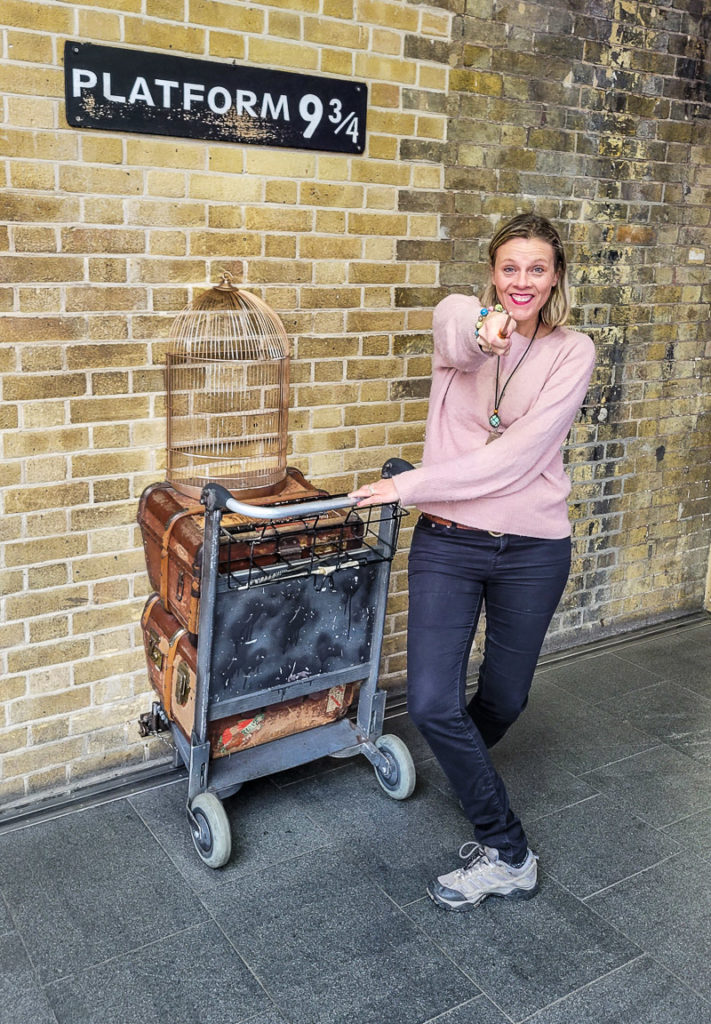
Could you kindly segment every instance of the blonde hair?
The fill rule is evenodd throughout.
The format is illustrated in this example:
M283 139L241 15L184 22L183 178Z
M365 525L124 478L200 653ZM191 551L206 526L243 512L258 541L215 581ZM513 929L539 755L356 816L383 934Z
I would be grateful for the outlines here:
M562 325L567 321L570 311L570 294L567 273L567 261L561 238L556 228L547 218L531 212L518 215L500 227L490 242L488 250L490 266L493 273L497 251L505 243L515 238L540 239L550 244L554 253L554 269L558 275L557 283L553 286L550 296L541 311L541 321L548 326L553 327ZM482 303L489 308L499 301L493 282L491 280L482 293Z

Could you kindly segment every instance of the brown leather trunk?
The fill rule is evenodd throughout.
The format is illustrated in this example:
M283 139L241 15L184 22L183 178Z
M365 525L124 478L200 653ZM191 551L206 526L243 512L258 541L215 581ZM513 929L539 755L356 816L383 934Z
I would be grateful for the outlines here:
M157 594L153 594L146 603L141 620L150 682L158 696L169 720L177 725L189 740L193 729L195 714L195 688L197 649L187 630L163 607ZM211 747L211 756L217 758L336 720L346 714L355 696L356 684L348 684L237 715L213 721L208 724L208 737Z
M173 613L190 634L198 634L200 582L204 533L204 508L164 482L148 486L141 496L137 518L141 529L148 576L164 607ZM268 524L233 513L223 515L220 554L220 571L233 571L267 565L279 560L295 560L321 556L359 546L363 530L362 523L354 513L331 511L311 520L313 527L306 528L301 521ZM286 485L277 495L255 499L248 503L263 506L299 502L327 496L325 492L313 488L297 469L288 468Z
M189 738L194 724L195 710L197 648L192 637L181 623L163 607L157 594L152 594L146 603L141 620L149 680L158 697L169 720L178 724L185 736Z

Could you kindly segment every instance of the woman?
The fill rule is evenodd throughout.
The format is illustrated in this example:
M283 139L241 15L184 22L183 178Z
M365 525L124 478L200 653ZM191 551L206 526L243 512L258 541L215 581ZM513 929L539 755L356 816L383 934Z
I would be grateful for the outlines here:
M435 308L433 375L422 467L361 487L352 494L360 506L396 501L417 506L422 513L415 528L409 561L408 708L412 719L428 741L474 827L477 842L464 844L459 853L468 863L430 883L428 893L438 906L457 911L471 909L488 896L527 900L538 891L537 862L488 753L524 709L544 637L568 579L571 547L567 500L570 489L560 450L586 393L595 361L591 338L563 326L569 311L566 259L559 233L547 219L531 213L515 217L499 230L489 245L491 280L481 299L454 294ZM468 660L482 606L486 612L485 641L476 694L467 704L465 693Z

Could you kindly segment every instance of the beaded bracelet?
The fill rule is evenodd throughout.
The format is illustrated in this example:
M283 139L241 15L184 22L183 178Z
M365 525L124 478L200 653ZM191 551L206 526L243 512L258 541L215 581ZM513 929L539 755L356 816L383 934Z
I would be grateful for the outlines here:
M475 339L478 343L479 333L484 323L485 318L491 311L498 312L503 312L503 306L497 303L492 309L484 307L480 309L480 313L475 325Z

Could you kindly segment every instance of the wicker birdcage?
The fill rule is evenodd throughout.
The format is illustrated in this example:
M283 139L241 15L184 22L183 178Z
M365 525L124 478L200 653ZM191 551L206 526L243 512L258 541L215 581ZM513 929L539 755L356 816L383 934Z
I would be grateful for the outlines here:
M277 314L259 298L232 285L230 274L224 273L221 283L202 294L176 318L171 332L167 363L167 477L172 486L191 497L199 497L203 486L210 481L219 482L236 496L247 498L277 493L286 483L286 458L289 374L289 348L287 334Z

